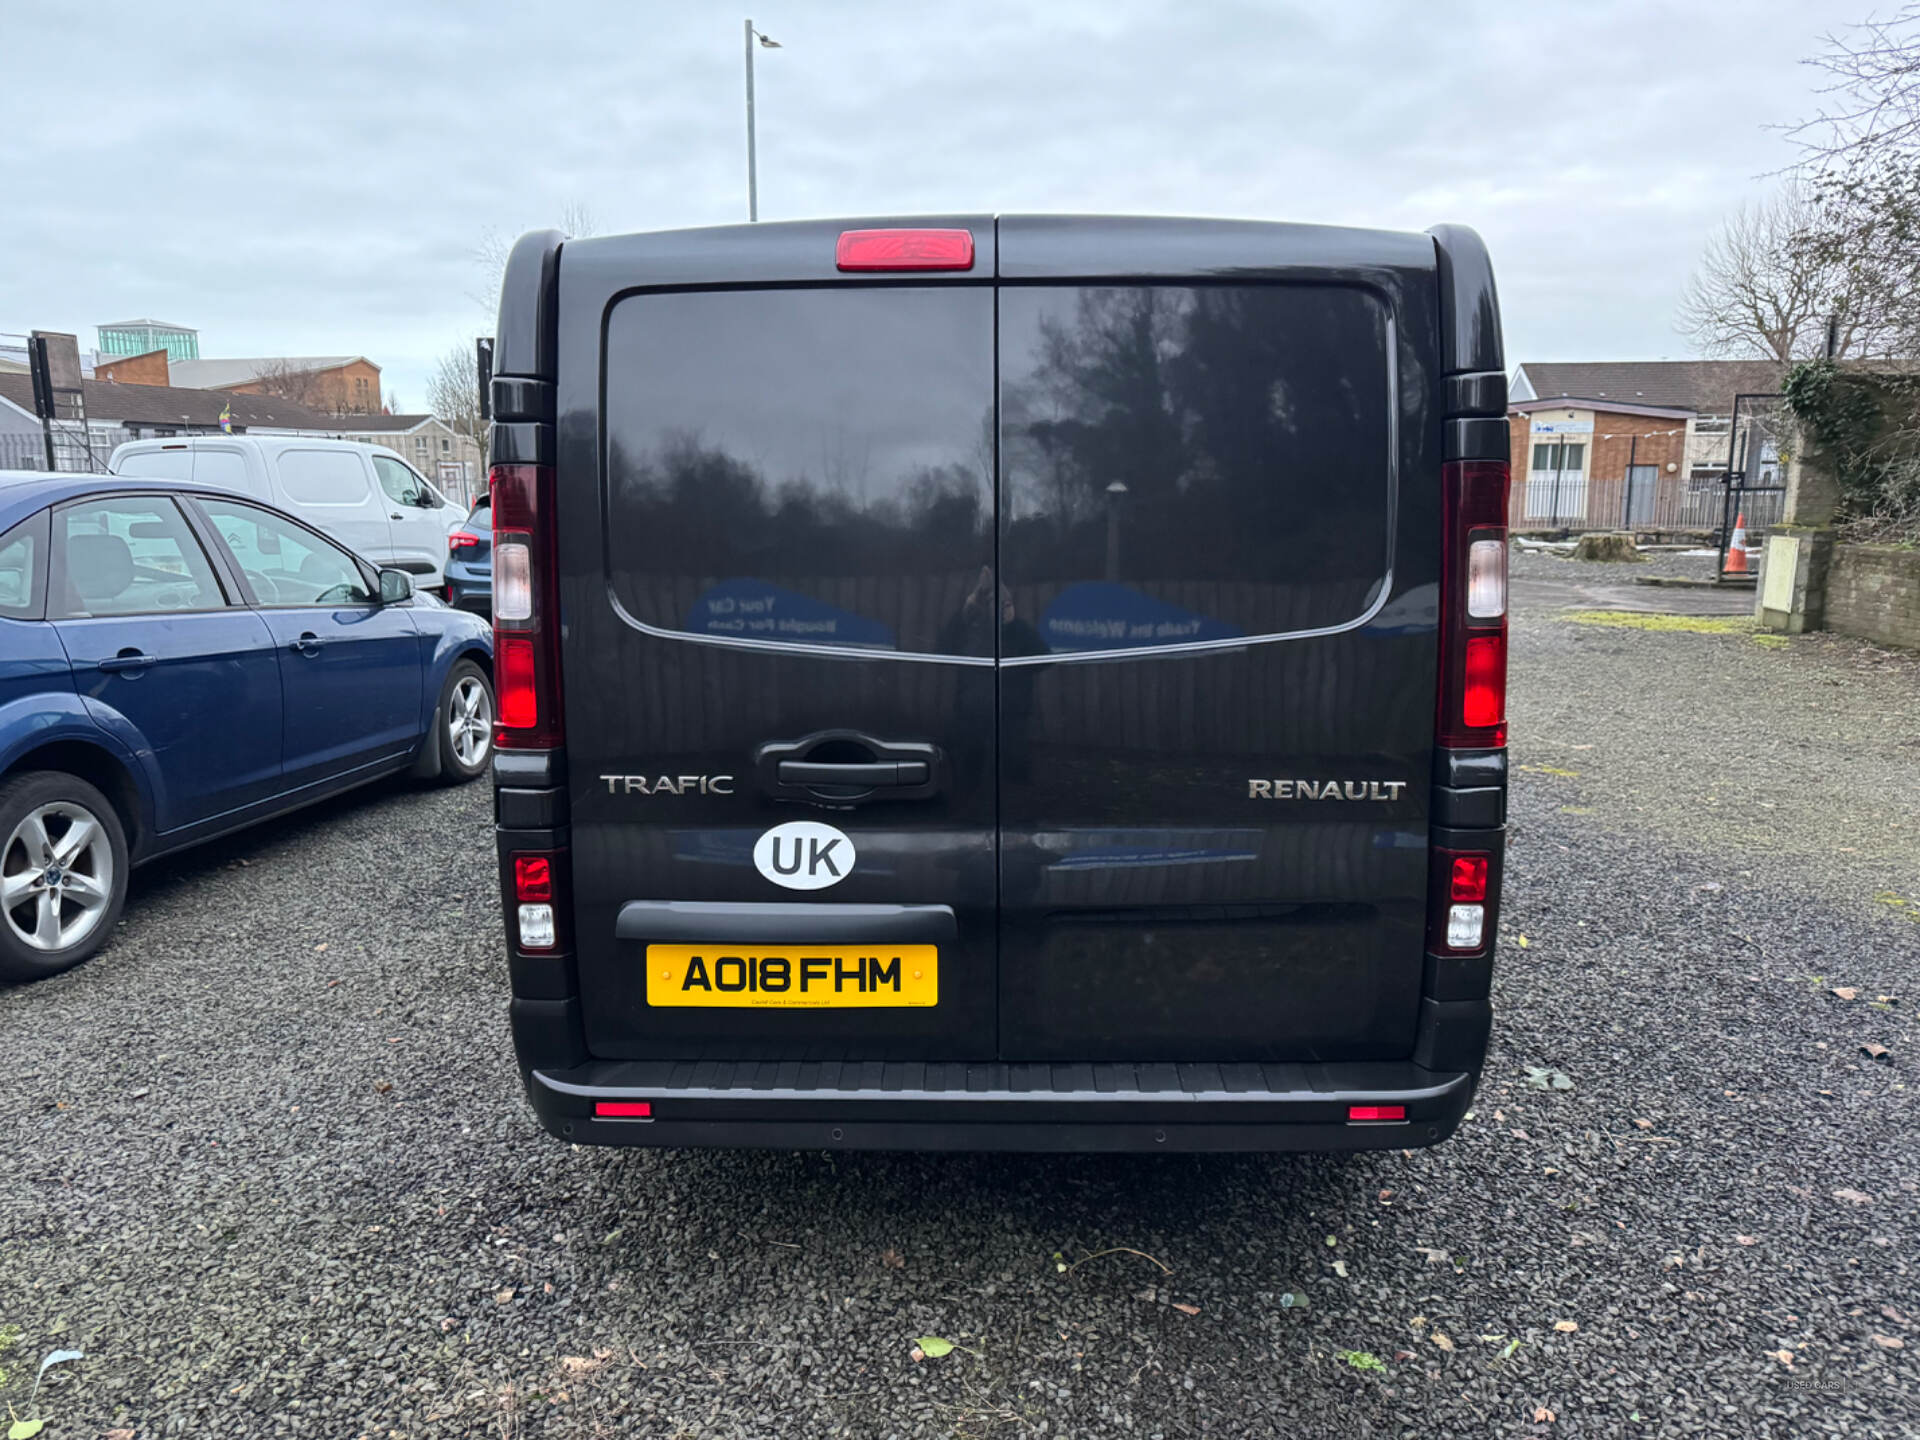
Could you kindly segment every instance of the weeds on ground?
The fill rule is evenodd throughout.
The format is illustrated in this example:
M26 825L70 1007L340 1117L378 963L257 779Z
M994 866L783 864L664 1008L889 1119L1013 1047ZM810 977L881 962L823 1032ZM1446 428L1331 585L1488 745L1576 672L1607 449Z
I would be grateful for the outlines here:
M1607 628L1633 629L1666 633L1728 634L1752 633L1756 627L1756 620L1750 616L1695 616L1600 610L1570 611L1559 618L1571 623Z

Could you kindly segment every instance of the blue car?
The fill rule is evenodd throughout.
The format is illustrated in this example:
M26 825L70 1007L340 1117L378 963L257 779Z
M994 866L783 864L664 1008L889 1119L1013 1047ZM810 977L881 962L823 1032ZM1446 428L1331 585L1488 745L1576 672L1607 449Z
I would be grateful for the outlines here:
M125 898L131 866L385 776L405 773L454 783L485 771L493 742L492 635L482 621L414 593L405 572L378 569L311 527L247 496L175 482L0 472L0 978L28 981L82 962L109 937Z
M483 496L476 504L464 524L448 536L448 559L444 568L447 602L455 607L485 616L491 615L492 543L491 497Z

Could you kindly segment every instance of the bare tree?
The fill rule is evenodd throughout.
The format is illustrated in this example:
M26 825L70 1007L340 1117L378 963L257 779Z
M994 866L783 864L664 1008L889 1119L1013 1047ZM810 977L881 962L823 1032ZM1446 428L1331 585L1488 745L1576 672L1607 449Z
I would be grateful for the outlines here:
M518 235L490 228L482 236L474 252L474 261L481 278L478 287L470 296L490 320L498 308L501 286L508 258ZM574 199L565 205L557 227L569 238L585 238L599 233L597 218L586 203Z
M1910 357L1920 353L1920 4L1909 3L1888 20L1871 21L1825 37L1825 51L1806 62L1827 74L1820 111L1791 131L1805 149L1801 170L1815 212L1798 248L1813 262L1844 271L1846 292L1857 298L1863 325L1872 333L1867 353Z
M316 410L339 412L343 408L344 396L337 394L321 372L300 368L284 358L276 358L263 363L255 369L252 382L260 386L260 392L289 400Z
M1838 321L1840 355L1862 351L1877 329L1860 288L1863 277L1830 247L1812 242L1825 220L1822 208L1809 186L1794 181L1761 204L1741 207L1707 244L1677 313L1677 328L1708 356L1763 357L1787 363L1824 354L1829 319Z
M487 444L487 425L480 403L474 342L470 339L456 343L438 359L427 385L428 405L432 413L458 435L471 440L478 449L483 476L486 468Z

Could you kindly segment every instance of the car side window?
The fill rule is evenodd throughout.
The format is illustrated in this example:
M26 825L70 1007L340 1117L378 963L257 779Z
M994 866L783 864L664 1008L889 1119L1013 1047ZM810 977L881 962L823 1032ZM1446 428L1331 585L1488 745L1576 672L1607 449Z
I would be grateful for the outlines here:
M51 612L57 619L207 611L223 608L227 603L208 558L175 502L163 496L116 496L78 501L54 512L53 538L59 581Z
M42 614L48 521L47 513L43 512L17 525L0 538L0 616L16 619L36 619Z
M388 456L376 454L372 457L381 485L390 499L402 506L422 506L428 494L417 475L401 462Z
M378 595L368 586L361 567L348 552L274 513L249 504L203 495L199 502L241 569L259 604L266 606L331 606L378 603Z

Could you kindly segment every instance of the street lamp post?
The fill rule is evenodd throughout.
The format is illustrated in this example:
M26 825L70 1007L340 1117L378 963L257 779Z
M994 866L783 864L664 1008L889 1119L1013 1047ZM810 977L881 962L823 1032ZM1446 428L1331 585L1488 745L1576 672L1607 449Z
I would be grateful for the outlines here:
M761 47L770 49L781 48L780 43L757 31L749 17L744 23L746 106L749 213L750 222L757 221L757 172L755 134L754 68L754 52L756 39Z

